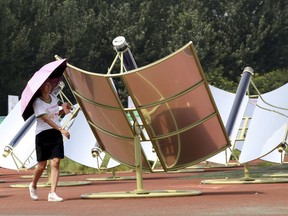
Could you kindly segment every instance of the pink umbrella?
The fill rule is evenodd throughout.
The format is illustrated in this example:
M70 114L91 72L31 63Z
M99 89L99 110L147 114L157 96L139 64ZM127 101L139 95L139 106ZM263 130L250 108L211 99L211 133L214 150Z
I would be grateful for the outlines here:
M61 59L63 60L57 60L49 63L45 65L33 75L31 79L28 82L25 88L22 93L21 98L21 109L22 117L24 118L25 122L34 112L32 105L34 101L38 95L38 90L42 85L48 78L52 80L52 88L53 90L61 79L61 77L66 68L66 59Z

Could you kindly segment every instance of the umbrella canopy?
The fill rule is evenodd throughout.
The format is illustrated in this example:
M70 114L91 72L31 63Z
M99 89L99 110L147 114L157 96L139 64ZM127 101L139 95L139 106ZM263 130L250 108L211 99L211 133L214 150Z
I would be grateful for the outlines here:
M51 79L52 80L51 84L53 90L61 79L61 77L66 68L66 59L61 59L63 60L57 60L49 63L45 65L33 75L31 79L28 82L25 88L22 93L21 98L21 112L22 116L26 121L34 112L33 108L32 106L34 101L38 95L39 89L42 85L47 79Z

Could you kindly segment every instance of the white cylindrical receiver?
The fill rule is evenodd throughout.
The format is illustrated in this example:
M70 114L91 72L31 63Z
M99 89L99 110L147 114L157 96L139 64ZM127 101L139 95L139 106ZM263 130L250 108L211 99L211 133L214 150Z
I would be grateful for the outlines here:
M124 36L119 36L115 38L112 43L114 47L116 50L117 51L121 51L125 50L128 46L127 42L126 41Z
M243 71L244 72L248 72L252 75L254 75L254 70L250 67L245 67Z

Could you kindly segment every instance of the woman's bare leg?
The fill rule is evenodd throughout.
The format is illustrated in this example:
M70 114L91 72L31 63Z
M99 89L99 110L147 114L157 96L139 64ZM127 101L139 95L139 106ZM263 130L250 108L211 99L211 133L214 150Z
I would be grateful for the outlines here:
M60 160L62 159L58 158L53 158L55 159L52 159L50 164L51 166L51 193L56 192L56 187L58 183L59 177L59 173L60 173L59 169L60 165Z
M37 184L44 171L46 167L47 161L40 161L42 162L38 162L38 164L35 170L34 171L33 175L32 186L34 189L37 188Z

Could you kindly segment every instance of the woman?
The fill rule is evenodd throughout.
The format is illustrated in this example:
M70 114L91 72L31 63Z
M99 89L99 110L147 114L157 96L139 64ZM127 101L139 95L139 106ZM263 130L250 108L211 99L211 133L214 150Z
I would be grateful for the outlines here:
M48 201L53 201L60 202L64 200L56 194L56 187L58 182L59 176L59 172L60 160L64 158L64 152L63 139L62 135L69 139L70 135L68 131L61 128L59 120L59 115L65 114L70 112L70 105L67 103L63 103L62 106L63 109L59 112L58 101L57 97L51 94L51 83L48 79L39 89L40 96L36 98L33 104L34 112L37 120L36 131L36 152L38 164L34 171L32 183L29 186L30 197L34 200L38 200L37 189L37 183L41 176L47 164L47 160L50 160L51 170L51 190L48 196Z

